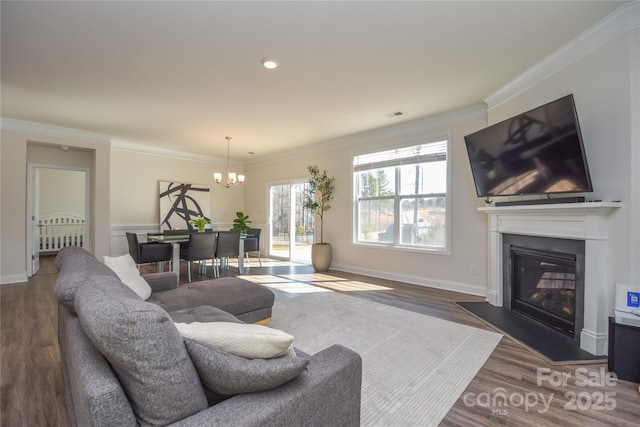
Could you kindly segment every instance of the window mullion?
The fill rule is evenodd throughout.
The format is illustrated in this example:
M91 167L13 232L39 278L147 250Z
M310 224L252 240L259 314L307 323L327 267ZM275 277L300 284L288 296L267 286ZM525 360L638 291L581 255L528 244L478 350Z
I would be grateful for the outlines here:
M400 221L400 195L401 181L400 183L401 175L401 167L395 167L395 179L394 202L394 234L393 238L394 242L394 245L398 245L400 241L401 226Z

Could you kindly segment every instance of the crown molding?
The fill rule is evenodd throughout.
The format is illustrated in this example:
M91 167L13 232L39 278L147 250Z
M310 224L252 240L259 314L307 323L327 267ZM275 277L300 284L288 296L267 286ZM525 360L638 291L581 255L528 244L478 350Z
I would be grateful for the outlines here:
M432 132L455 124L478 119L486 119L486 107L484 103L427 117L349 135L309 146L255 159L244 163L248 166L261 165L320 153L335 149L358 148L364 143L368 145L379 143L387 143L391 140L402 138L419 133Z
M223 158L170 149L166 149L147 145L143 145L125 142L125 141L114 140L111 145L112 149L116 150L125 151L170 158L201 162L205 163L226 164L227 162L227 158ZM229 160L230 166L240 167L244 167L245 163L240 161Z
M1 117L0 120L0 128L4 130L29 133L50 137L60 138L110 145L111 143L111 136L104 134L76 129L52 125L33 122Z
M622 6L581 34L554 52L483 100L488 105L488 112L552 76L609 43L618 37L630 31L640 28L640 1L635 0Z

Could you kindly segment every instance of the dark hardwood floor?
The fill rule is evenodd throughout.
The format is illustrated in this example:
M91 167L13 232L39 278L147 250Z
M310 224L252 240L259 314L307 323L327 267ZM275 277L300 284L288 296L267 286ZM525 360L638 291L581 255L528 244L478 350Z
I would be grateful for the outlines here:
M606 364L568 365L550 365L505 336L494 352L443 421L442 426L640 426L640 395L635 384L620 380L614 385L600 385L600 380L606 371ZM2 426L69 426L57 338L57 308L53 292L56 274L51 258L43 258L41 270L26 283L0 286L0 325L1 329L0 370L0 413ZM369 300L484 329L490 328L455 305L456 301L482 301L479 297L341 272L330 272L317 276L310 267L263 260L263 268L253 259L246 272L247 278L272 287L277 299L295 297L303 286L320 286ZM543 382L538 385L538 371L547 369ZM234 275L238 271L232 267L222 275ZM210 279L198 275L194 268L194 280ZM183 264L181 283L186 279L186 268ZM143 272L153 272L153 267L143 266ZM588 385L581 386L580 381L589 379ZM565 384L558 384L564 374Z

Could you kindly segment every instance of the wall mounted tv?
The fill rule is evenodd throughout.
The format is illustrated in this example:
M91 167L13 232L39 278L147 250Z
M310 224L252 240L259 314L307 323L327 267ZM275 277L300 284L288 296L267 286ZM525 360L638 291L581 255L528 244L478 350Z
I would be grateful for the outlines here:
M546 195L550 197L557 193L573 193L593 191L573 96L569 95L521 114L466 136L465 141L478 197L525 195Z

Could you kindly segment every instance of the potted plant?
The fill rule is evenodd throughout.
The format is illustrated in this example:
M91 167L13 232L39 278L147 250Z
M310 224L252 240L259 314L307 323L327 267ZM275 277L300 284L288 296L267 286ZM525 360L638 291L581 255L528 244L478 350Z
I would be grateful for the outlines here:
M204 232L205 230L205 226L210 223L209 219L208 219L200 215L195 218L189 221L189 224L193 225L197 227L199 232Z
M250 227L247 225L253 222L249 220L249 216L240 211L236 212L236 217L233 221L233 225L231 231L241 230L241 234L247 235L248 231Z
M312 244L312 265L316 271L324 271L328 270L331 263L332 253L330 244L325 242L323 236L323 227L324 213L331 208L330 203L333 197L335 177L328 177L326 170L320 171L317 165L313 165L308 167L310 175L308 190L304 193L303 207L315 213L319 220L320 230L319 232L320 242Z

